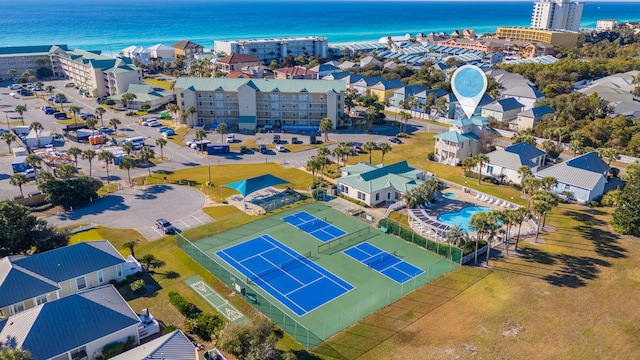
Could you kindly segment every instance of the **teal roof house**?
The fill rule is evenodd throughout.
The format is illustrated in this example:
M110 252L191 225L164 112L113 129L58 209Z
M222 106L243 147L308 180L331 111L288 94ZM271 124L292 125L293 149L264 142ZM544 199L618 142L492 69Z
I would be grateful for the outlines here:
M337 179L338 191L351 198L362 202L369 206L381 206L388 202L395 202L401 199L402 195L412 188L422 183L425 179L425 175L424 171L410 167L406 161L402 161L397 163L386 166L382 164L378 165L374 165L364 162L342 168L342 177Z
M27 256L10 256L0 259L0 318L6 318L42 304L52 302L86 289L106 284L112 280L121 281L126 275L126 270L127 263L120 253L107 241L94 241L81 243Z
M135 110L140 109L142 105L147 104L150 106L150 110L155 110L168 103L175 100L175 95L173 92L160 88L155 88L150 85L144 84L130 84L126 92L134 94L136 97L131 101L127 102L126 109L131 109ZM125 109L124 105L122 102L122 97L123 93L108 97L116 102L116 106Z
M50 303L44 303L0 321L0 348L20 349L29 351L35 360L53 359L97 359L105 345L115 342L123 342L132 337L136 345L139 344L138 327L140 320L136 314L112 285L105 285L80 292Z
M480 139L483 133L491 130L487 126L488 121L485 117L475 116L470 119L464 118L459 119L449 122L449 131L441 133L435 136L436 139L434 153L436 161L450 165L459 165L465 158L470 157L482 152L483 148Z

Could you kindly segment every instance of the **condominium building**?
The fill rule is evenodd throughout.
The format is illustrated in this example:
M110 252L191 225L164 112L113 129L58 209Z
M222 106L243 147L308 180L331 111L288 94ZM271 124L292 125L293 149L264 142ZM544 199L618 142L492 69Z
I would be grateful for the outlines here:
M534 4L531 20L531 28L538 29L567 30L576 32L579 31L584 2L565 0L540 0Z
M240 40L216 40L214 44L214 52L218 53L222 52L228 55L233 54L246 54L254 56L268 63L274 60L280 61L288 55L296 57L305 54L310 57L318 55L326 58L328 50L328 38L307 36L309 37L283 38L262 39Z
M617 28L619 24L618 20L610 19L601 19L603 20L598 20L596 24L596 30L599 31L609 31Z
M242 130L252 130L267 125L277 128L285 126L318 126L322 118L331 118L334 127L347 125L343 119L346 84L340 81L295 80L251 79L237 78L204 78L180 77L174 85L178 105L182 111L194 106L197 112L183 120L189 126L225 123L232 128Z
M519 27L499 27L496 32L496 37L499 39L508 39L514 41L541 42L547 44L567 46L575 46L578 42L579 36L578 32L555 30L548 30Z
M184 40L179 42L172 45L176 58L179 54L183 56L188 60L192 60L196 54L202 53L204 50L203 46L188 40Z
M60 76L59 71L59 65L56 60L56 54L66 53L68 50L67 45L43 45L39 46L0 47L0 79L9 79L13 76L18 76L31 68L36 73L39 68L44 67L51 69L54 77Z
M126 92L130 84L142 84L142 70L132 65L132 61L127 58L120 59L101 55L100 52L92 52L76 49L75 51L57 55L63 74L71 80L79 87L80 91L88 96L97 97L114 95Z

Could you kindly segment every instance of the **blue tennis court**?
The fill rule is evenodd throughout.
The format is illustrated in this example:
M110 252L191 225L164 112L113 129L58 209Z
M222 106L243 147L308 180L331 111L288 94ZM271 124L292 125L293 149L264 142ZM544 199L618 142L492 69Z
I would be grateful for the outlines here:
M282 220L304 232L305 232L323 242L326 242L347 234L347 232L332 225L327 222L312 215L304 211L302 211L282 218Z
M316 264L305 256L286 246L270 236L266 234L261 236L216 252L217 255L248 278L249 282L253 282L278 300L296 314L301 316L354 289L353 286Z
M392 254L380 249L373 245L367 242L362 243L343 251L347 255L399 283L403 283L423 273L423 270L399 258Z

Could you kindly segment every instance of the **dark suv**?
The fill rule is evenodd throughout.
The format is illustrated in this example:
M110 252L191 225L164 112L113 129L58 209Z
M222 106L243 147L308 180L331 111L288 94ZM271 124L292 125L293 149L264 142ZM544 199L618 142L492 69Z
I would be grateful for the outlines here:
M165 234L172 234L176 231L175 230L174 226L168 221L166 219L160 218L155 221L156 227L159 229L163 230Z

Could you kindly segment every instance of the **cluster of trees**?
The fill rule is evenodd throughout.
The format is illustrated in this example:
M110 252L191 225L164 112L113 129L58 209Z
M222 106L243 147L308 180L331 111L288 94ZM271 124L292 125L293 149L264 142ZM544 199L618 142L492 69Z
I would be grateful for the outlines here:
M228 323L222 333L219 343L221 349L235 356L240 360L272 360L281 359L283 356L282 352L276 348L276 343L282 336L282 332L275 330L274 324L265 318L261 317L248 324L240 324Z
M54 226L49 225L46 221L39 219L31 213L27 207L5 200L0 203L0 257L11 255L26 254L37 252L42 252L60 247L66 245L68 241L68 233L64 232L57 232Z
M403 194L402 198L406 203L408 208L416 208L422 206L426 204L431 203L436 199L436 195L444 188L444 184L435 177L431 177L419 185L412 188Z
M625 176L626 184L624 189L609 193L612 198L610 204L616 206L613 216L612 223L615 229L622 234L626 234L636 236L640 236L640 162L635 162L627 167Z

